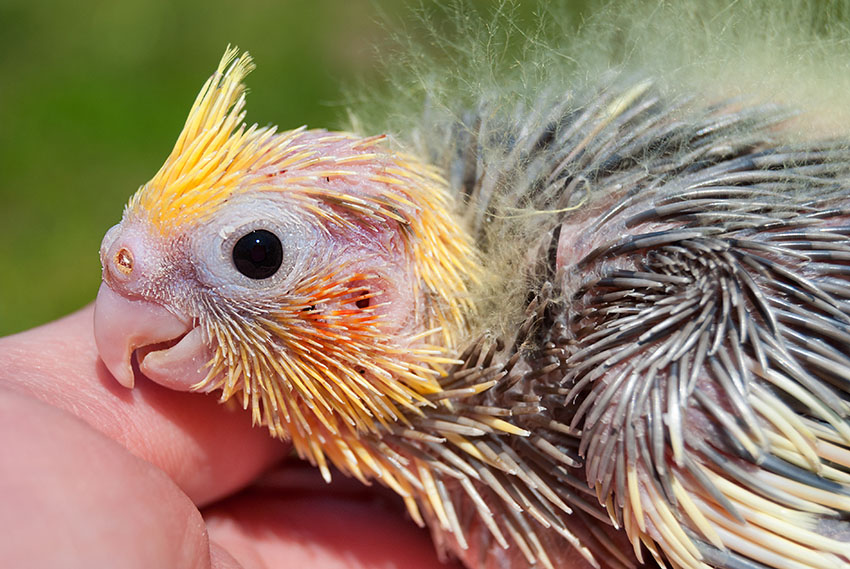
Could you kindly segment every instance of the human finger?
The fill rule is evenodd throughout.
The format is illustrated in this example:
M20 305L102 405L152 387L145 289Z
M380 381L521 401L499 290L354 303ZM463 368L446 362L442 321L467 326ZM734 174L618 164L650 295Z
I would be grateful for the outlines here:
M220 405L214 397L198 394L173 392L140 378L135 389L128 390L117 383L99 360L93 339L91 306L69 316L23 333L0 339L0 386L26 394L71 413L124 446L138 456L162 469L198 504L204 504L231 493L249 482L286 452L285 445L269 437L265 429L251 427L249 414L232 406Z
M320 567L324 569L364 569L378 567L403 567L407 569L461 569L458 563L444 564L440 562L428 532L406 519L399 498L381 487L367 488L355 480L343 478L337 473L330 485L326 484L317 471L304 463L294 461L283 465L249 489L204 511L211 538L226 548L245 569L257 569L269 567Z
M204 521L194 504L166 474L153 465L135 456L111 439L71 414L27 396L0 388L0 500L4 504L0 511L0 567L63 567L71 569L96 567L202 569L210 568L210 553Z

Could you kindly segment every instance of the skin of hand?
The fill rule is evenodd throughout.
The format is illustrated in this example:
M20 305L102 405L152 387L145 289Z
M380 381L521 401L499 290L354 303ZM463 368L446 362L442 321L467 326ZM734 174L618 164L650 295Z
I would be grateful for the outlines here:
M438 561L427 533L405 520L396 499L338 475L328 487L314 469L292 458L268 472L287 452L287 446L268 437L266 428L252 428L247 413L218 403L215 397L171 391L144 380L132 391L119 386L100 361L92 338L92 311L90 306L63 319L26 332L0 339L0 518L0 567L81 567L264 568L302 566L325 568L362 567L449 568Z

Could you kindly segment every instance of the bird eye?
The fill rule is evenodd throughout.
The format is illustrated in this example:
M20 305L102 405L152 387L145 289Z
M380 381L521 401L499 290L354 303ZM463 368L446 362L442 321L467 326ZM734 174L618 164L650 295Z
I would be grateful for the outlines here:
M252 279L265 279L275 274L281 266L283 256L281 240L272 233L266 230L255 230L241 237L234 246L232 254L234 264L239 272Z

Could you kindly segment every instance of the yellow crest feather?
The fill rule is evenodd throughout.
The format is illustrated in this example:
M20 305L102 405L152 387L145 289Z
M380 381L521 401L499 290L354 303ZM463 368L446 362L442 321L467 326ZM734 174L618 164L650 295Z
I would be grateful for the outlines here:
M235 191L243 181L244 174L275 158L274 149L280 145L274 138L274 128L247 127L244 122L245 92L243 80L254 67L250 55L246 52L237 58L238 48L228 47L216 71L206 82L195 100L183 129L172 151L157 174L135 194L128 205L128 210L141 211L163 234L187 221L211 215L221 203Z
M443 365L455 362L446 356L464 330L473 304L468 290L482 271L472 241L453 211L454 205L446 179L415 157L383 148L386 136L361 137L353 134L300 128L278 134L271 128L246 127L244 78L253 67L250 56L229 48L198 96L172 152L159 172L132 197L125 214L141 218L169 240L206 222L237 192L281 193L293 207L325 228L356 230L358 224L396 232L412 268L414 297L423 303L412 308L416 323L398 339L384 332L382 322L373 310L312 310L343 298L357 300L357 282L369 275L343 275L336 266L323 266L323 272L302 276L299 286L286 292L286 301L261 307L263 316L250 319L215 302L201 307L202 323L214 351L207 376L195 389L222 389L222 400L241 395L243 406L251 408L255 422L262 422L278 437L291 439L299 454L322 466L328 458L345 472L390 478L388 467L369 454L360 437L390 428L393 423L406 424L443 389L439 381Z

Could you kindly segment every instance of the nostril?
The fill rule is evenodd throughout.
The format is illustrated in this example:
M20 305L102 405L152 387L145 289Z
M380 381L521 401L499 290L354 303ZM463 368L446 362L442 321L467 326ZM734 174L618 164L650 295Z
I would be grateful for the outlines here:
M107 251L103 260L104 266L104 278L115 284L121 283L121 286L128 286L132 280L136 277L136 261L130 247L122 243L115 243L111 249L111 251Z
M119 282L126 282L133 274L136 264L132 250L128 244L127 233L120 223L108 229L101 244L100 255L101 261L104 271L104 278L109 278Z
M355 303L358 309L365 309L369 307L370 305L370 301L371 299L367 297L368 298L361 298L357 299Z
M131 251L125 247L121 247L116 253L113 260L115 265L120 272L127 276L131 274L133 270L133 256Z

